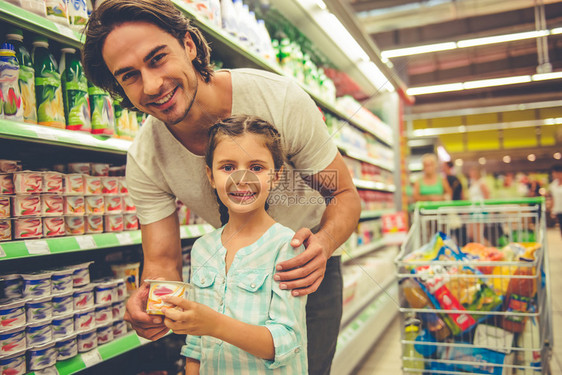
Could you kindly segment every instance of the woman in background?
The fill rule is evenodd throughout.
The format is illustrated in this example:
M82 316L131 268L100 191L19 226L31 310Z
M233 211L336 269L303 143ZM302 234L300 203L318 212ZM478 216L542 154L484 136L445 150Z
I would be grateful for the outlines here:
M452 195L452 191L446 178L438 173L438 164L437 157L433 154L426 154L422 156L423 176L415 182L414 187L413 196L415 201L439 201L450 200Z

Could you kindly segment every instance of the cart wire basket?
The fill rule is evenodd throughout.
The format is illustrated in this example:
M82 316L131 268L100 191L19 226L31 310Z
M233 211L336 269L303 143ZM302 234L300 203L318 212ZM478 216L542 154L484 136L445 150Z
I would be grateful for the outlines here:
M416 205L412 226L396 260L400 292L402 366L405 374L492 374L504 375L550 374L550 361L553 343L544 203L542 197L516 200L493 200L477 203L464 201L446 202L421 202Z

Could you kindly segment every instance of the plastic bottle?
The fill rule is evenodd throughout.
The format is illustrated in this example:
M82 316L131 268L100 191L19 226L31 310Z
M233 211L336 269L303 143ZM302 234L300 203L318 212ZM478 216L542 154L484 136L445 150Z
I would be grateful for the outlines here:
M63 48L59 66L59 70L62 76L62 80L64 99L64 105L67 129L91 132L90 111L90 107L88 93L88 86L81 62L74 48Z
M275 63L277 62L276 58L276 54L273 47L271 38L265 24L264 20L258 18L257 22L260 40L261 47L260 52L265 59L271 63Z
M23 110L23 120L30 123L37 123L35 89L35 73L31 56L29 52L23 43L23 33L21 29L17 28L10 28L6 36L7 42L14 45L16 56L20 67L18 83L22 100Z
M49 19L67 26L69 25L67 0L45 0L45 4L46 16Z
M115 122L115 131L118 136L124 138L130 138L129 114L128 110L123 108L119 105L119 101L114 100L113 106L114 104ZM136 115L135 118L136 121Z
M19 75L19 64L16 58L15 50L13 45L8 43L3 43L0 48L0 89L2 97L2 118L17 121L23 121L23 109L21 97L19 89L18 79Z
M88 6L86 0L67 0L68 12L68 18L70 26L74 28L79 30L83 28L87 23L89 17L88 12Z
M423 370L425 367L424 361L424 357L419 353L415 349L415 342L420 330L420 321L416 319L410 319L405 322L405 329L404 336L406 341L411 341L408 343L403 343L403 364L404 374L420 374L420 371L408 371L408 369L417 370Z
M209 13L211 22L215 25L215 26L220 28L222 23L221 14L221 4L219 0L209 0Z
M255 52L260 53L261 47L261 42L259 34L257 21L255 15L254 11L248 11L248 17L247 15L248 23L249 40L252 48ZM244 7L247 8L247 6Z
M536 293L537 287L536 283L536 273L535 268L530 266L533 260L521 257L518 260L529 265L520 267L516 270L509 283L504 304L504 311L511 313L526 313L531 309L532 299ZM520 333L524 330L527 317L519 315L507 315L503 317L503 328L511 332ZM526 276L535 276L530 278L523 278Z
M248 44L248 35L247 30L246 15L244 11L244 6L241 0L234 0L233 3L236 17L237 21L237 30L236 34L238 38L241 43L247 46Z
M65 128L65 122L62 89L60 73L58 71L56 62L48 49L49 44L45 37L39 36L34 39L32 55L35 71L35 82L37 110L37 120L39 124L59 128Z
M115 119L113 101L107 92L95 86L89 84L88 93L90 98L91 112L91 129L92 134L103 135L114 135Z
M221 12L222 26L225 31L232 35L236 37L238 32L238 21L235 9L232 0L221 0Z

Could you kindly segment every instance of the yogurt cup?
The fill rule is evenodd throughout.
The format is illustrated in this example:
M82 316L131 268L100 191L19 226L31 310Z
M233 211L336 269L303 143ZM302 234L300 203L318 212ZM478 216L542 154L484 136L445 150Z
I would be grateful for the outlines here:
M91 167L90 163L82 162L78 162L76 163L68 163L67 165L67 169L68 173L87 174L88 176L91 172Z
M23 325L22 327L13 328L5 331L0 332L0 356L10 355L26 349L27 348L26 339L26 329Z
M78 173L72 173L64 175L64 193L68 195L84 195L84 182L83 175Z
M97 331L95 327L86 331L78 333L77 335L78 351L79 353L86 352L93 349L97 347Z
M40 195L36 194L32 195L25 195L19 194L12 197L12 213L13 217L34 216L41 216L42 212L41 199Z
M52 296L53 316L58 316L73 312L74 308L74 304L73 291L68 292Z
M85 210L87 215L103 215L105 212L105 205L104 196L100 195L85 196Z
M27 347L29 348L47 343L52 341L52 332L51 319L47 319L45 320L27 324L26 329L26 339Z
M118 181L119 183L119 193L124 194L128 194L128 187L126 179L126 177L119 177Z
M52 292L51 272L36 272L38 273L22 274L23 282L23 298L34 297L32 298L50 296Z
M28 323L32 323L52 318L53 310L52 300L50 296L45 296L47 297L36 298L27 301L26 306L26 315Z
M105 304L107 305L96 306L95 309L95 322L96 326L104 325L109 323L113 321L113 314L112 305L110 304Z
M139 271L140 263L128 263L126 264L115 264L111 265L111 267L114 277L124 280L126 284L127 291L129 294L135 290L139 288Z
M101 215L87 215L86 218L86 228L85 232L89 234L102 233L104 228L103 225L103 216Z
M97 176L94 176L84 175L85 194L88 195L97 195L102 194L102 188L101 177Z
M95 311L93 307L80 311L74 311L74 327L76 332L81 332L86 331L94 327L95 327Z
M121 279L117 279L116 282L116 286L117 296L116 300L119 301L123 301L126 299L127 293L127 289L125 281Z
M73 276L75 269L72 267L68 267L70 268L60 269L52 271L52 278L51 276L52 284L52 293L55 294L67 293L73 291Z
M148 280L144 280L151 285L150 286L146 310L148 314L157 315L164 315L163 311L174 306L163 301L162 298L166 296L172 296L186 298L187 300L191 286L187 283L176 281Z
M12 239L12 220L10 219L0 219L0 241L11 241Z
M123 215L121 214L117 214L107 215L108 214L104 215L104 226L105 232L122 232L124 229ZM106 211L107 213L107 208Z
M67 336L60 338L55 341L55 348L57 351L57 361L65 360L73 357L77 355L78 351L77 334L74 333Z
M35 371L42 370L55 365L57 358L58 354L55 348L55 342L51 341L40 346L36 346L28 349L28 371Z
M75 288L87 285L90 283L89 265L94 262L89 261L91 262L87 262L75 265L70 268L74 268L73 275L73 284L74 288Z
M59 195L63 193L64 189L63 188L63 176L61 173L53 171L43 172L43 192L46 193L55 194Z
M40 217L28 217L24 218L20 217L13 220L13 224L14 232L13 238L17 240L22 239L26 239L41 238L43 234L42 231L42 221Z
M0 305L0 330L9 329L25 326L27 319L26 320L25 302L22 300L17 300L10 303Z
M11 274L5 275L0 276L0 283L1 287L4 291L5 298L10 299L15 299L22 298L22 294L23 282L22 278L20 274Z
M121 214L123 211L123 206L122 197L119 195L107 195L109 196L104 196L104 201L105 213L106 215L115 214Z
M124 301L123 301L112 304L112 319L115 320L123 320L124 318L125 313L126 309L126 305Z
M107 195L115 195L119 193L119 188L118 177L112 176L108 177L102 177L102 194Z
M64 216L65 222L65 226L66 234L71 236L74 235L83 235L85 232L85 218L82 216Z
M19 172L14 172L13 177L14 186L14 190L16 194L40 194L43 190L43 177L41 172L25 171Z
M114 321L112 325L113 329L113 333L114 339L124 336L127 332L127 326L125 321L121 320L117 321Z
M41 195L41 216L59 216L63 214L63 208L64 204L62 195L50 194Z
M55 340L60 338L65 337L75 332L74 313L72 312L63 315L57 316L52 319L52 335Z
M20 375L24 375L27 373L26 358L26 349L21 351L7 356L0 356L0 374Z
M138 230L139 228L138 218L136 214L134 213L127 213L123 215L124 226L124 230L128 231L131 230Z
M86 285L82 287L74 289L73 296L73 307L75 311L81 310L82 309L89 308L94 306L94 286L90 284L91 285Z
M95 291L95 302L97 305L104 304L112 303L117 301L117 280L103 280L95 283L94 289Z
M83 216L85 213L85 199L83 195L64 195L64 214L71 216Z
M133 202L132 198L130 197L131 196L127 194L122 196L123 202L123 208L124 212L136 212L136 207Z
M14 160L0 159L0 172L5 173L13 173L22 170L21 161Z
M66 234L65 225L65 221L63 217L43 217L43 235L48 238L64 236Z
M98 346L109 342L113 340L114 338L113 330L113 326L111 322L107 323L107 324L99 326L96 329Z
M94 176L101 176L99 177L105 176L109 176L109 168L110 168L109 164L99 163L91 163L91 175Z
M14 194L15 192L13 180L13 175L11 174L0 173L0 194Z
M0 219L6 219L11 217L11 198L10 196L0 195Z

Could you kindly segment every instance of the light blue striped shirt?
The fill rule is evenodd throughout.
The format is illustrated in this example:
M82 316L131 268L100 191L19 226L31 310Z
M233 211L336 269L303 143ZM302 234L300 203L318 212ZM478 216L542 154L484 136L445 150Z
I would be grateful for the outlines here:
M186 342L181 351L183 355L200 361L200 374L227 374L231 375L244 374L307 374L306 297L292 297L290 290L280 290L278 282L273 280L276 263L295 257L304 247L296 250L289 244L295 232L276 222L254 243L238 250L227 274L225 274L226 250L221 241L222 227L200 238L194 243L191 253L191 282L194 288L191 298L195 301L206 305L223 314L249 324L264 326L270 330L275 345L275 357L273 361L264 360L246 352L228 343L209 336L187 336Z

